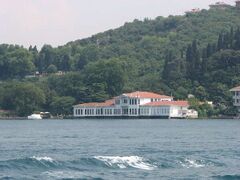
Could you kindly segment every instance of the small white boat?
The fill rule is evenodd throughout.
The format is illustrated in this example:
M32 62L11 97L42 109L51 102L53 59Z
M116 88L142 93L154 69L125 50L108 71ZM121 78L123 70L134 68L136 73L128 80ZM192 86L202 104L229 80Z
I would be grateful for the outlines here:
M37 120L42 119L41 115L39 114L33 114L31 115L26 118L33 120Z

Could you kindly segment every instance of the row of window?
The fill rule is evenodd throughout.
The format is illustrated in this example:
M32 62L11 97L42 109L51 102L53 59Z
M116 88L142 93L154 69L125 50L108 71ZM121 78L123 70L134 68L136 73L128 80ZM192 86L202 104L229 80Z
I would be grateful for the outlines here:
M84 109L86 110L80 109L76 109L75 112L76 115L85 115L83 114L88 115L94 115L94 109Z
M121 109L114 109L114 114L117 115L121 115Z
M96 115L114 115L112 114L117 115L121 115L121 109L96 109ZM86 110L80 109L76 109L75 112L76 115L95 115L95 109L84 109Z
M155 115L159 115L164 114L165 115L169 114L169 109L167 108L156 108L152 109L152 114Z
M112 109L106 109L104 110L105 114L106 115L112 115L113 112Z
M150 111L150 109L148 108L139 108L141 109L134 108L126 109L128 108L122 110L120 109L96 109L96 115L122 115L120 114L127 115L139 115L137 114L144 115L149 115ZM86 110L80 109L76 109L75 112L76 115L95 115L95 109L84 109ZM169 109L167 108L153 108L151 112L152 115L156 115L169 114ZM238 99L237 98L236 103L240 103L240 100Z
M235 94L235 96L240 96L240 91L236 91Z
M94 109L85 109L85 115L94 115Z
M76 109L75 112L76 115L83 115L83 109Z
M148 115L149 113L149 109L147 108L141 108L140 110L140 114L143 115Z
M170 101L170 99L153 99L152 97L151 102L153 102L166 101Z
M235 99L235 103L238 104L240 103L240 99Z
M103 113L103 109L96 109L96 114L98 115L102 115Z
M124 104L128 104L129 103L131 105L135 105L140 104L140 99L132 98L134 99L128 99L124 98L126 99L122 99L122 103ZM120 104L120 100L116 100L116 104Z
M134 108L136 109L129 109L129 114L132 115L137 115L138 113L138 109Z
M140 104L140 99L130 99L129 102L130 105L135 105Z
M140 104L140 99L135 98L129 99L126 98L122 99L122 101L123 104L128 104L129 103L131 105L135 105ZM162 99L153 99L152 97L151 102L159 101L162 101ZM119 100L121 99L118 99L114 102L119 105L121 101Z
M105 115L121 115L121 109L104 109Z
M151 113L150 114L150 109L148 108L141 108L140 110L140 114L143 115L150 115L148 114L155 115L164 115L162 114L166 115L169 114L169 109L167 108L155 108L151 109Z

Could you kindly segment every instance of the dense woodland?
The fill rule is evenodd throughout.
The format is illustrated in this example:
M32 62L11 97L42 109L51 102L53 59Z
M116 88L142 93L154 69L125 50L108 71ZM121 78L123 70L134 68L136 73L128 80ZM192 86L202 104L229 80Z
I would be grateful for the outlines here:
M76 103L95 101L102 101L125 92L137 90L143 90L172 95L177 99L186 99L190 93L196 97L189 99L193 108L197 109L202 117L225 115L231 115L235 113L229 89L240 84L240 31L238 25L240 25L240 9L230 6L224 10L220 9L203 10L198 13L189 13L183 16L158 17L153 20L146 19L142 21L136 20L117 29L98 34L86 39L78 40L56 48L46 44L39 50L33 46L28 49L21 46L4 44L0 45L0 77L1 81L0 92L0 109L8 110L12 113L19 116L26 116L35 111L49 111L55 115L64 115L71 114L72 105ZM28 78L37 71L44 76ZM207 105L204 101L214 101L214 108ZM65 75L55 75L59 71L64 71Z

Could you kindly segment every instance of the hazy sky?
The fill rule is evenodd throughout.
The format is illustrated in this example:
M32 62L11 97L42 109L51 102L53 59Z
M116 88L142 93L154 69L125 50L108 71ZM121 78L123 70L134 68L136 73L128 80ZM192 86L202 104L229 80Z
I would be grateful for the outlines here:
M167 16L171 14L183 14L184 12L193 8L208 8L209 4L217 2L219 0L0 0L0 43L17 44L23 45L27 47L30 45L36 45L40 47L44 44L50 44L54 46L62 45L70 41L90 36L96 33L121 26L126 22L130 22L135 19L142 19L146 17L150 18L154 18L158 16ZM234 4L234 0L225 0L225 3Z

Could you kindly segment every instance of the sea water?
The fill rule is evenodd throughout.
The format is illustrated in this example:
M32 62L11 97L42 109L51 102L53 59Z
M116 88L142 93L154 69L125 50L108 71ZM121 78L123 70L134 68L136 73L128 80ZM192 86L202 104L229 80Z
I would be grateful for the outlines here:
M240 120L130 120L100 120L37 120L35 121L23 120L0 121L0 179L42 179L46 180L51 179L110 179L120 180L129 179L154 179L152 180L164 179L240 179Z

